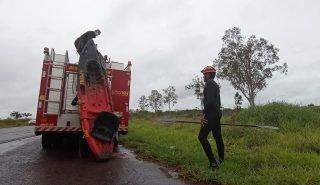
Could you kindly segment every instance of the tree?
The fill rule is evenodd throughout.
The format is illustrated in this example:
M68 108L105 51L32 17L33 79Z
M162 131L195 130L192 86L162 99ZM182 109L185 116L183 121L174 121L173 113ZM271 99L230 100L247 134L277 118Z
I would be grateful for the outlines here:
M162 95L156 90L152 90L151 93L148 98L149 102L149 106L156 112L159 111L162 106Z
M28 118L33 115L30 113L21 113L23 118L27 119Z
M171 110L171 103L173 107L177 102L178 97L176 93L174 92L176 91L174 86L169 85L169 87L165 89L163 89L164 94L163 98L164 104L168 104L169 108L170 112Z
M223 45L218 57L214 62L214 65L218 67L217 77L223 79L228 80L234 88L242 93L249 102L251 106L255 106L255 100L257 93L258 93L267 86L267 79L273 78L273 72L278 71L287 75L287 63L278 66L279 58L278 53L280 50L263 38L257 38L253 35L246 40L241 34L241 30L236 27L226 30L225 34L222 39Z
M30 113L24 113L17 111L12 111L10 114L11 117L15 119L18 119L22 118L26 119L30 117L31 116L33 115Z
M139 98L138 103L140 105L138 105L140 109L140 110L145 111L146 111L149 106L148 101L148 100L145 95L143 95Z
M241 95L237 92L236 92L234 97L236 109L241 109L241 107L243 100Z
M193 90L196 97L198 99L201 101L201 106L203 109L203 89L205 84L204 83L203 79L198 76L195 76L192 80L192 82L188 85L185 86L185 89L188 90Z
M22 113L21 113L17 111L12 111L10 114L11 117L15 119L18 119L22 118Z

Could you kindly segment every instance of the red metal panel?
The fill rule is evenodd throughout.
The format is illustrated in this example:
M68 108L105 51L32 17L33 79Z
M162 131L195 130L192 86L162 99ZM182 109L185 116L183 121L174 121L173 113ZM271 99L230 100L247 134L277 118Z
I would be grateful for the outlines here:
M50 61L45 61L44 59L43 64L41 77L40 86L38 100L37 110L36 121L36 125L40 125L42 118L43 120L44 108L45 98L47 74L48 72L48 63L50 63Z
M129 119L129 103L131 72L127 71L111 69L108 73L109 75L110 73L112 77L112 81L111 85L113 106L115 112L119 112L122 116L121 118L121 122L119 126L119 131L123 133L127 132L128 123Z
M51 81L51 77L50 76L52 72L52 66L51 68L53 61L51 60L46 64L47 66L47 71L46 75L45 88L44 86L45 90L45 99L48 100L49 98L49 85ZM44 107L44 111L46 114L48 106L48 102L45 102Z
M44 101L48 99L48 84L50 83L50 79L49 76L51 72L50 69L50 65L52 65L52 61L50 60L44 60L43 63L42 72L41 77L39 94L38 101L37 110L36 121L36 125L42 125L55 126L57 123L57 115L49 115L45 114L47 109L47 103L48 102Z

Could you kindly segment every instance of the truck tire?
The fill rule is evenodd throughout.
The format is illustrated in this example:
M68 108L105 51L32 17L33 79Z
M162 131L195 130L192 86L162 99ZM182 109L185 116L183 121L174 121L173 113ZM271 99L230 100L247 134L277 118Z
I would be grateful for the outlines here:
M48 134L43 133L42 136L42 141L41 139L42 143L41 141L42 147L44 150L49 149L52 147L51 138L52 137Z

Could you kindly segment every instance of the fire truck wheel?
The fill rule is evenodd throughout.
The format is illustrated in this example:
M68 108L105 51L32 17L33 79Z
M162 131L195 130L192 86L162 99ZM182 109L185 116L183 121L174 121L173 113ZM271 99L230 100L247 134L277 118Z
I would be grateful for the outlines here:
M51 140L51 136L48 134L44 134L46 133L42 134L42 148L46 150L47 149L51 148L52 145Z
M82 138L80 138L79 141L79 157L82 158L89 158L91 154L91 152L88 145L86 140Z

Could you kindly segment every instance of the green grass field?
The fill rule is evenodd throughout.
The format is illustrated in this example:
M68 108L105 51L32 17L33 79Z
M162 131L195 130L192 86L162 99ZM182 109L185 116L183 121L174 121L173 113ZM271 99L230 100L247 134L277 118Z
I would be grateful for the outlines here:
M226 122L232 119L244 124L249 123L261 124L264 123L280 127L280 131L233 127L222 127L226 153L226 160L218 170L212 171L208 169L208 162L197 138L200 125L188 124L163 125L153 121L147 117L134 116L130 123L129 134L121 139L122 143L127 147L133 149L137 154L143 158L156 160L164 164L179 169L180 176L193 181L218 182L225 184L320 184L320 117L319 112L308 108L280 103L274 103L252 109L244 109L237 116L227 117L222 120ZM214 138L210 136L210 141L215 150Z
M4 120L0 120L0 128L14 127L21 126L28 126L28 121L30 120L20 119L22 120L6 119L2 119Z

